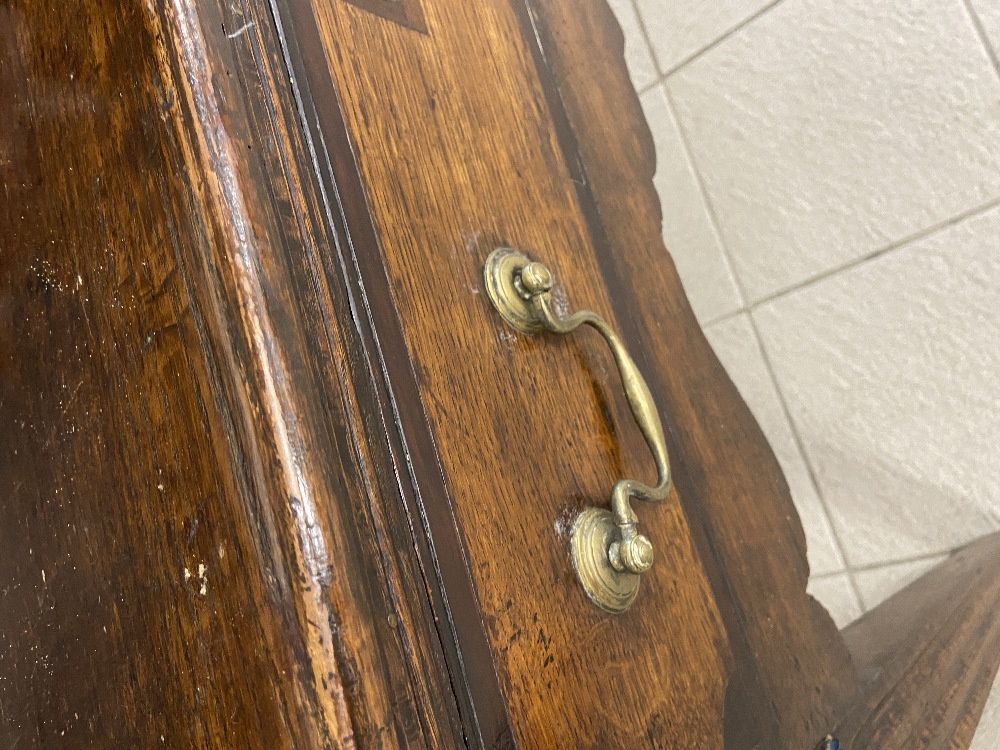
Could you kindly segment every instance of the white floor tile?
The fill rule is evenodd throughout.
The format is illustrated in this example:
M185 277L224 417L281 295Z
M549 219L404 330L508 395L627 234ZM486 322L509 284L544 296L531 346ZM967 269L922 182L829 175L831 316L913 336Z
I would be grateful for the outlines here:
M765 433L781 465L805 531L811 574L820 575L842 571L845 566L820 500L816 493L805 462L795 440L759 346L745 314L706 328L705 332L711 344Z
M946 559L948 555L942 555L920 560L887 565L882 567L855 571L854 576L861 598L861 602L866 611L875 607L914 581Z
M676 264L687 294L698 319L704 322L733 312L741 307L741 301L720 241L689 160L662 86L656 86L640 98L655 141L657 158L657 168L654 180L661 202L663 218L663 239Z
M836 575L810 579L807 591L827 609L837 626L842 628L860 617L863 612L861 605L850 584L847 574L842 573Z
M717 40L768 4L773 0L713 0L709 3L702 0L637 0L637 6L647 28L658 61L662 70L668 71Z
M948 220L1000 196L1000 81L961 1L785 0L673 75L668 84L695 163L703 179L738 277L751 300L758 300Z
M867 566L949 550L1000 527L1000 462L996 459L1000 438L1000 232L1000 209L995 209L767 304L754 312L764 344L842 544L849 566Z
M633 84L637 90L642 90L657 81L658 75L651 51L641 28L639 20L631 0L607 0L621 27L625 38L625 59Z
M995 0L971 0L971 5L975 13L980 21L995 52L1000 56L1000 4Z

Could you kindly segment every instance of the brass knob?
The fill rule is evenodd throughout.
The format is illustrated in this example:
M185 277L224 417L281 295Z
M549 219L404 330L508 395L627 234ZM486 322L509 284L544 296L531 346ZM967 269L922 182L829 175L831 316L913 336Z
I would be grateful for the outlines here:
M650 540L642 535L638 535L629 541L616 541L611 544L609 550L609 562L617 571L629 571L637 574L645 572L653 565L653 549Z

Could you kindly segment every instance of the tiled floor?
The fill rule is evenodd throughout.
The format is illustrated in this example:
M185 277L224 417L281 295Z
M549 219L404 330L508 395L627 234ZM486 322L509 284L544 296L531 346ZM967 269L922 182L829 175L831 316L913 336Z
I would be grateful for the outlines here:
M1000 250L1000 1L990 0L610 0L625 32L627 61L656 141L658 161L656 184L664 206L664 238L710 341L760 422L785 471L808 537L812 592L843 625L901 588L956 548L1000 525ZM975 740L977 750L1000 746L1000 684Z

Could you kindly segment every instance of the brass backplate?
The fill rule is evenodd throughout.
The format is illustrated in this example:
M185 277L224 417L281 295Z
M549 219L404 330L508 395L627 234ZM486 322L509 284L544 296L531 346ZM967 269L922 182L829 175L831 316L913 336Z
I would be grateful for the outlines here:
M577 518L571 531L571 549L573 566L588 597L599 607L609 613L616 614L626 611L637 596L641 575L629 572L620 572L614 569L609 562L608 551L611 544L618 539L620 532L611 512L605 509L592 507L585 509Z
M494 250L487 259L484 270L484 277L487 293L491 301L504 320L512 327L520 332L531 334L542 331L543 327L528 299L519 286L520 270L531 261L526 256L516 250L501 247Z

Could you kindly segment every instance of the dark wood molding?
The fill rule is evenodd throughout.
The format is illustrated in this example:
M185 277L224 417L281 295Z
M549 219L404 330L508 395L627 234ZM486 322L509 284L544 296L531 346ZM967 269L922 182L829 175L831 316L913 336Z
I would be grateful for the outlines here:
M910 750L946 750L969 747L1000 662L1000 532L974 542L845 629L843 634L863 684L863 698L843 716L836 731L844 750L863 750L867 748L906 748Z
M35 742L88 747L176 745L186 747L312 747L368 745L388 736L396 746L459 746L465 743L431 600L438 585L417 554L411 519L391 473L391 450L377 421L377 382L366 362L345 288L328 286L314 259L342 241L329 226L268 4L171 1L151 7L91 0L56 14L44 3L21 2L4 9L14 43L3 52L23 77L1 76L2 98L20 108L45 102L45 118L20 117L11 144L37 144L3 175L11 189L2 214L4 312L19 345L7 338L0 412L5 422L66 427L57 440L27 431L3 431L5 517L0 575L19 606L0 612L12 659L3 664L1 745L33 735ZM44 589L53 608L37 605ZM39 672L33 652L50 666Z
M336 91L325 65L326 53L310 0L276 0L279 15L291 33L286 35L288 65L301 98L305 129L316 145L316 172L323 177L331 219L343 241L336 244L334 253L321 253L318 261L327 278L347 284L365 354L374 373L378 373L382 426L392 448L392 466L410 514L410 525L426 555L423 564L435 591L437 616L442 626L441 634L453 673L462 677L454 681L462 711L467 739L475 746L503 750L512 744L510 722L484 631L483 620L469 574L464 545L442 478L432 436L427 426L415 378L384 266L380 247Z

